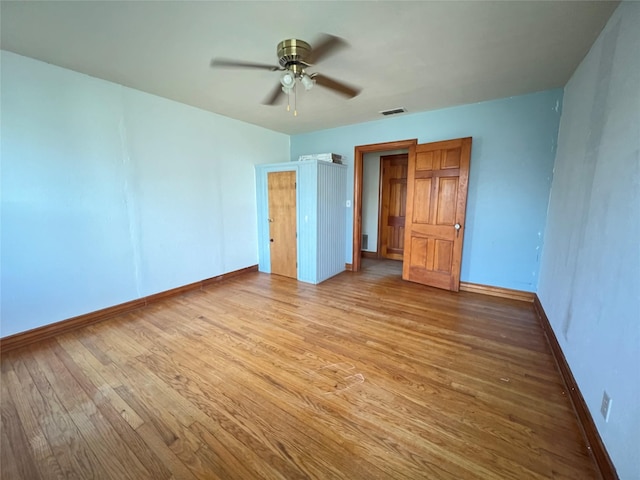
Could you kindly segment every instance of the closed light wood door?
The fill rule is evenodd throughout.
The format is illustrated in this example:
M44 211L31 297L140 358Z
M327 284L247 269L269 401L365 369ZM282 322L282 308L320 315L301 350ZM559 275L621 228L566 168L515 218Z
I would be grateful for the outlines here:
M271 273L297 279L297 240L296 203L296 171L285 171L268 173L268 198L269 220L270 246Z
M405 225L406 199L407 193L407 177L408 155L404 154L381 156L381 187L380 230L379 234L380 242L380 256L386 258L397 260L403 260Z
M458 292L460 274L471 146L471 138L459 139L418 145L411 148L409 154L407 182L407 203L403 271L403 279Z

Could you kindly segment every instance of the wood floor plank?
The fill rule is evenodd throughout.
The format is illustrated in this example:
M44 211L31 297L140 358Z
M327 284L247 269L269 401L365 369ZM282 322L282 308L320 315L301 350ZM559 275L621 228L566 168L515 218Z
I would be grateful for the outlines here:
M143 421L115 391L113 388L121 385L120 381L114 379L107 368L103 365L75 338L69 336L59 338L58 341L65 354L57 350L56 354L60 356L66 367L71 371L77 369L78 374L74 375L77 381L81 382L88 395L92 397L98 406L109 404L134 430L144 423Z
M452 293L402 281L399 262L365 260L361 273L346 272L317 285L253 272L48 340L44 344L12 351L2 359L2 442L11 446L2 452L3 473L19 479L43 478L274 479L485 479L599 479L598 473L587 450L549 348L530 303L466 292Z
M252 467L256 463L247 455L242 454L238 455L236 454L232 439L227 435L221 433L221 428L212 431L198 422L194 422L189 428L202 440L204 446L200 451L206 453L212 464L216 465L220 477L226 479L236 479L255 478L262 475L265 470L256 470ZM247 452L251 449L246 449Z
M282 335L279 331L279 342L283 344ZM447 404L449 404L451 402L451 398L450 397L446 399ZM526 442L530 441L529 440L529 438L528 437L523 440ZM441 411L439 415L436 415L436 419L437 418L442 415L442 413ZM280 351L279 354L282 355L282 351ZM394 377L397 379L397 376Z
M40 478L35 461L35 453L32 449L28 438L25 433L23 424L15 403L9 392L7 384L3 381L1 385L0 404L0 416L2 424L2 442L1 449L8 449L2 453L2 470L4 475L4 469L10 472L14 472L15 478ZM8 370L4 373L8 377L14 375L14 372Z
M20 468L18 464L18 456L14 453L12 443L4 430L0 431L0 474L2 474L4 478L25 478L28 473L20 472ZM32 478L40 478L35 476Z
M173 450L166 445L157 434L156 430L148 424L144 423L135 430L147 445L147 448L158 456L165 466L172 474L174 478L184 480L195 480L197 478Z
M120 450L120 446L125 449L123 457L130 456L129 460L123 464L131 474L142 467L143 472L156 480L167 479L171 478L171 473L153 452L149 451L142 440L110 402L106 401L100 392L78 365L58 344L54 343L50 348L59 363L58 372L64 367L76 383L77 387L73 386L69 390L73 389L76 399L84 396L79 392L80 388L88 399L93 399L96 408L91 417L93 423L102 426L106 422L114 433L113 438L117 444L112 446L105 442L105 446L113 452ZM103 422L98 422L98 418L103 418ZM102 434L101 438L105 438L108 434ZM121 397L115 395L123 404ZM68 374L63 371L63 375Z
M315 399L308 395L308 387L306 383L300 388L291 388L300 379L289 375L284 382L284 371L280 370L275 376L268 375L249 379L248 383L253 385L254 390L259 388L262 392L264 402L270 402L269 411L277 412L278 406L284 404L290 409L290 413L301 415L307 425L315 430L320 429L319 425L304 416L305 410L323 414L329 413L333 416L344 415L345 422L350 414L335 410L319 396ZM254 363L250 370L243 371L241 364L252 366L250 358L237 357L229 364L225 366L225 370L233 372L233 377L240 379L249 377L251 370L256 367ZM380 432L378 427L369 428L373 433L366 434L367 429L360 425L356 435L359 439L361 444L380 444L379 440L374 436ZM386 475L397 478L401 476L400 472L387 471ZM280 387L277 394L271 396L270 392L274 384ZM330 429L326 428L323 433L328 440L332 437ZM260 412L260 407L254 404L253 409ZM293 411L293 407L300 408L300 413ZM285 387L289 396L284 399ZM331 461L338 462L338 457L333 457ZM228 387L234 381L230 381L224 386ZM360 464L360 471L366 471ZM363 456L368 452L360 451ZM375 478L379 473L370 475ZM312 443L307 439L304 443ZM303 372L301 378L306 377ZM344 463L348 463L348 457ZM387 436L391 433L387 431ZM279 415L279 419L283 418Z
M531 473L530 472L529 475L532 479L533 477ZM521 474L516 475L519 476L521 476Z
M420 364L420 357L415 354L403 356L405 358L400 358L399 356L401 349L393 346L394 356L391 360L397 365L403 366L407 365L409 371L415 371L416 365ZM468 377L470 372L472 372L474 367L471 361L470 361L462 365L464 371L463 376ZM457 373L448 367L443 373L444 378L447 378L446 383L450 384L451 373ZM431 369L435 368L442 369L438 362L425 362L425 366ZM386 355L384 350L380 352L373 352L373 356ZM561 384L556 380L556 384L553 388L560 391ZM496 388L499 390L503 388L502 384L496 382ZM544 390L544 394L548 396L552 389ZM500 380L494 372L494 380ZM455 357L460 357L461 355L458 350ZM512 388L505 384L504 384L504 388ZM561 398L561 394L557 394L557 399ZM307 340L312 341L314 337L312 337ZM332 345L334 344L328 341L328 345ZM337 342L332 337L332 341ZM316 338L320 336L322 335L316 335ZM553 364L549 363L550 367ZM511 380L509 377L507 380Z
M152 369L154 371L161 371L167 369L167 365L162 365L161 362L157 361ZM289 378L287 384L292 384L295 379ZM180 365L183 371L189 368L185 365ZM199 384L204 383L202 379L200 378L197 383ZM390 425L387 430L388 432L394 428ZM169 377L171 377L175 374L169 373L168 372ZM251 361L249 359L244 359L243 362ZM463 459L460 459L460 462L463 462ZM192 348L196 348L195 344ZM228 387L228 384L224 386ZM202 393L200 396L204 396ZM253 409L256 409L255 405ZM534 477L530 475L532 479ZM192 351L191 348L188 350ZM336 461L335 457L333 460ZM456 473L459 475L459 472ZM305 443L309 443L308 441Z
M164 459L170 462L169 468L173 471L180 469L171 463L176 462L181 462L185 469L189 471L191 476L200 479L205 479L213 477L213 466L209 463L207 458L203 459L199 452L204 445L184 424L192 425L195 420L185 422L179 420L173 415L172 410L165 410L166 406L159 402L158 406L150 399L157 400L159 395L154 395L153 388L146 394L150 396L138 396L127 387L122 386L117 388L119 393L146 422L138 429L147 444L159 446L160 452L168 449L171 453ZM174 401L173 405L180 404ZM150 382L147 386L153 386Z
M399 352L398 347L389 345L387 348L393 348L395 352L394 358L393 359L394 375L400 376L404 373L406 373L406 368L404 372L401 369L397 368L400 359L397 356ZM412 363L410 369L410 374L415 373L419 365L420 365L419 360L414 354L411 358ZM282 336L286 336L286 331L279 330L278 337L276 341L281 344L288 340ZM552 394L557 390L557 386L546 389L540 393L548 396ZM473 366L470 358L469 364L465 364L464 367L467 372L473 371ZM535 383L530 381L531 388L538 388L540 382ZM374 355L385 355L385 351L383 350L380 352L374 352ZM495 372L493 372L495 382L502 379L495 378ZM297 339L293 339L293 343L300 343ZM273 344L271 344L269 348L278 348ZM498 388L502 388L502 384L498 384ZM406 362L404 363L407 365L410 363ZM507 380L511 380L511 378L507 378Z
M402 406L397 409L403 413L401 414L413 418L424 416L437 419L435 427L440 429L445 435L448 432L464 430L465 425L460 423L461 415L457 415L456 422L448 422L446 417L443 419L443 411L437 411L432 407L433 399L430 403L418 401L415 397L411 398L400 399L396 395L395 400ZM504 453L504 449L509 450L514 440L512 436L507 439L500 442L499 447L500 451ZM374 400L378 402L384 401L379 394L383 387L377 386L374 395L369 396L367 400ZM520 444L524 445L530 440L527 436ZM519 457L519 453L516 448L514 455L515 459ZM451 396L445 400L448 405L451 401ZM459 413L463 411L464 404L460 403L461 407ZM438 404L443 398L437 398ZM500 418L493 418L494 422ZM396 381L398 376L394 376ZM387 392L390 396L392 392ZM422 390L421 394L425 394ZM432 423L431 427L435 426ZM489 433L492 430L488 429ZM369 376L366 378L373 378ZM503 440L499 438L496 440Z
M385 423L385 430L388 435L400 435L400 432L395 431L395 415L390 414L396 412L389 412L384 415L388 417L389 422ZM367 408L371 410L371 406L368 407L361 402L356 401L350 402L353 410L360 412L366 411ZM367 388L370 383L368 381L367 384L361 387L359 392L354 393L350 400L357 399L361 396L366 395ZM293 374L294 377L287 377L285 383L290 386L295 381L295 372L288 372ZM375 423L379 423L379 420L374 421L373 417L369 417L368 419L370 426ZM438 448L434 446L431 446L433 455L437 455ZM367 418L360 413L358 413L361 422ZM419 438L414 438L414 441L419 441L424 440ZM423 447L426 447L427 442L422 441ZM295 393L299 396L302 392L299 391ZM405 441L408 439L405 431ZM405 412L402 413L406 413L411 414L411 412ZM248 361L246 358L242 361ZM457 463L463 463L462 460ZM281 369L282 373L285 370ZM368 397L372 398L373 396Z
M287 471L287 463L282 460L282 444L272 444L270 451L263 448L271 443L265 435L261 436L262 444L251 437L252 432L248 429L244 431L234 427L233 423L243 416L239 410L233 410L231 414L228 409L239 406L237 402L233 405L224 402L225 397L224 393L212 397L201 389L216 387L222 384L227 391L230 383L217 378L211 382L211 374L207 380L197 373L212 369L211 365L202 364L193 366L189 358L180 358L179 353L164 349L159 350L159 340L155 339L153 348L156 352L140 360L149 366L149 372L154 372L180 392L184 397L193 401L204 412L218 424L251 447L252 452L260 454L270 463L274 463L286 474L286 478L296 478L300 475L295 470ZM249 391L247 387L240 386L240 390ZM189 374L180 376L179 371ZM158 331L159 335L164 335L164 331ZM233 437L227 440L233 443ZM190 364L194 370L189 370ZM218 434L224 433L218 430Z
M159 338L154 338L153 340L153 344L157 346L161 341L161 339ZM162 335L164 335L164 331L160 331L158 332ZM377 476L372 476L368 478L376 478L379 476L375 475ZM156 368L155 368L156 371L162 369ZM353 460L351 461L352 465L354 463ZM169 377L171 378L171 374ZM397 478L397 475L396 476Z
M52 451L62 470L65 477L77 479L88 478L109 478L103 469L95 455L84 441L76 426L60 403L48 382L40 372L35 360L31 355L36 347L32 347L27 349L31 354L23 356L16 362L14 367L21 383L29 385L29 401L41 425Z
M79 432L102 466L109 478L129 478L133 479L152 478L150 473L122 440L114 426L104 418L94 400L88 396L64 365L56 355L52 343L35 355L35 359L42 374L43 380L47 380L66 411L75 424Z
M7 371L1 388L8 390L7 397L2 398L3 408L6 408L5 400L10 395L23 428L28 439L30 448L21 450L22 454L28 458L31 452L35 459L37 468L41 478L46 479L62 479L66 478L51 448L43 431L42 426L38 421L30 405L32 401L29 391L23 391L23 387L20 382L15 372L13 370ZM4 420L3 424L8 428L12 428L8 421ZM15 435L12 434L9 436L14 439ZM6 359L2 360L9 363Z
M238 380L244 379L250 377L244 386L242 383L238 384L237 393L233 393L233 398L236 399L243 396L243 392L247 392L258 388L258 381L263 380L263 385L268 389L273 386L273 381L256 378L250 376L250 372L239 369L234 369L233 361L232 364L226 365L223 370L228 374L232 374L225 379L217 379L216 384L223 384L225 392L229 390L231 386L236 385ZM292 412L283 412L281 409L283 402L276 398L274 402L269 402L269 399L263 397L261 403L268 404L265 416L277 417L281 421ZM367 466L363 461L357 458L354 460L353 456L350 456L344 460L345 465L357 466L360 472L366 472L372 469L370 465ZM196 370L199 372L206 371L215 371L214 365L207 365L204 363L201 365L196 365L191 371L190 376L197 375ZM156 359L156 363L151 370L158 372L167 370L168 365L163 365ZM307 444L313 443L309 437L308 431L302 438L302 443ZM252 404L251 411L257 414L261 412L260 405ZM379 478L381 471L372 472L371 470L369 478ZM188 363L179 365L180 371L189 371ZM150 347L154 350L161 341L161 337L157 337L153 342L156 347ZM278 445L272 445L272 450L278 452L282 447ZM298 419L293 419L289 424L294 424L298 421L302 425L306 418L301 421ZM339 458L335 456L331 458L333 463L339 463ZM156 329L157 334L161 336L165 333L162 330ZM239 412L235 411L233 415L236 418L240 417ZM198 346L194 345L190 351L195 352ZM197 384L205 383L200 377ZM220 356L224 357L224 352L220 351ZM395 473L395 478L400 478L399 474ZM329 438L332 436L325 433L325 437ZM294 432L288 430L290 437ZM173 378L173 374L168 374L169 378ZM269 440L263 439L265 443L269 443ZM244 401L252 401L245 397ZM225 396L217 396L216 398L222 398ZM235 363L244 363L236 360ZM211 343L207 348L212 348ZM221 365L218 365L218 370L220 370ZM305 406L310 402L305 401ZM262 417L258 414L257 419ZM219 408L224 409L225 405ZM284 403L288 407L291 405ZM201 407L206 410L206 406ZM270 461L275 460L271 457Z
M215 397L201 392L199 407L218 422L221 427L234 437L238 438L246 446L250 446L250 451L256 454L268 463L274 465L289 478L296 478L301 475L294 470L289 472L286 459L293 461L292 455L302 443L308 448L319 447L313 439L313 431L308 424L304 432L297 427L304 424L293 416L293 412L281 410L282 402L275 403L263 396L259 405L251 398L259 387L255 381L244 385L233 380L214 379L213 384L197 373L211 369L210 365L203 364L200 366L174 359L177 367L183 372L188 373L189 380L196 380L198 385L204 384L217 385ZM170 366L158 358L152 357L147 359L156 371L170 371ZM354 461L351 457L351 465L358 465L362 471L375 470L358 459ZM339 465L346 462L337 455L332 458L332 463ZM241 371L233 374L239 379L244 376ZM375 478L381 473L378 471L369 478ZM273 440L284 437L282 441ZM332 469L324 467L327 472ZM224 369L228 371L233 371L229 368ZM212 378L210 372L207 377ZM192 394L184 393L188 397ZM286 435L281 431L286 430Z

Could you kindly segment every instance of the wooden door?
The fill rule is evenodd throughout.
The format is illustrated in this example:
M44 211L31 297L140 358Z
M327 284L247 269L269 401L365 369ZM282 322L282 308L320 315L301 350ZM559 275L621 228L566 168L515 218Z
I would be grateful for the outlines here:
M407 174L408 154L399 154L396 155L381 156L381 202L379 226L379 235L380 243L378 251L381 257L397 260L403 260L405 224L405 219L407 184Z
M453 140L419 145L410 148L409 155L407 182L407 200L403 270L403 279L458 292L462 251L471 145L471 137Z
M285 171L268 173L268 199L270 250L271 273L293 278L297 278L297 232L296 209L296 171Z

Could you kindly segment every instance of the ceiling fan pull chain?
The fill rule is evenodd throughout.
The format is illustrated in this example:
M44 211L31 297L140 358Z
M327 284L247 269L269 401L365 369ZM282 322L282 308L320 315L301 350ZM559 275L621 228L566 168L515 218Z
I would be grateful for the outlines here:
M298 84L294 83L294 89L293 87L294 95L294 116L297 116L297 85Z

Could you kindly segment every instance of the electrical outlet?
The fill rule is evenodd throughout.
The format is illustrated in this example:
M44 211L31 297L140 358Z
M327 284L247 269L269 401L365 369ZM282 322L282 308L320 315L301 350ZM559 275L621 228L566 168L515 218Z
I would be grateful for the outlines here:
M600 410L602 415L605 420L605 422L608 422L611 408L612 400L609 396L606 391L604 391Z

